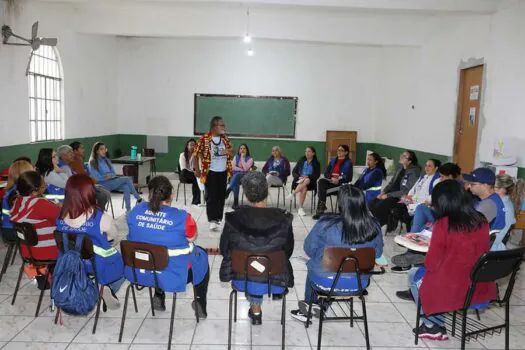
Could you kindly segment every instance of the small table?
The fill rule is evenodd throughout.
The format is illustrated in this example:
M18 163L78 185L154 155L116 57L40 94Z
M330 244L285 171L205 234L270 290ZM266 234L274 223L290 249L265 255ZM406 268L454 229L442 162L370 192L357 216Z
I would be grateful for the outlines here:
M123 165L132 165L138 168L138 177L137 182L139 186L143 187L147 185L146 177L150 175L151 171L151 162L157 158L155 157L142 157L141 160L132 160L130 156L121 156L123 157L116 158L111 160L114 165L115 170L117 174L123 174Z

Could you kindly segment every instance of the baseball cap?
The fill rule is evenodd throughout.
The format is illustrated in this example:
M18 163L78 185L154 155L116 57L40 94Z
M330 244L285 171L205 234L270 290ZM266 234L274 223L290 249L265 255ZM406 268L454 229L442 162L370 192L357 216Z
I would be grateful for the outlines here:
M463 177L464 181L469 182L479 183L491 185L495 185L496 177L493 171L488 168L476 168L472 173L468 174L463 174Z

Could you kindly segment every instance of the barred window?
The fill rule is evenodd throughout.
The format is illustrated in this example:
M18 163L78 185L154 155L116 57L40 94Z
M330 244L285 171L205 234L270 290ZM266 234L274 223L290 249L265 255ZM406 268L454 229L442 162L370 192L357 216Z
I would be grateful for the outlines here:
M56 48L42 45L39 49L33 52L29 66L28 74L29 94L30 128L30 136L31 142L34 142L63 139L63 112L62 89L62 76L59 56Z

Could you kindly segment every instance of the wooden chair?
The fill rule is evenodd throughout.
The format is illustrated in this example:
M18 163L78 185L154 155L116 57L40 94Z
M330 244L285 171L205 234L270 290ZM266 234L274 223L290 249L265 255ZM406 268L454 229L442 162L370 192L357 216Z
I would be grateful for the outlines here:
M87 235L83 235L81 251L81 255L82 259L90 261L92 265L93 275L96 284L99 291L99 295L93 328L91 333L95 335L99 317L101 305L103 301L103 296L104 288L107 287L109 288L108 285L100 285L98 277L96 273L95 255L92 241ZM68 244L69 249L74 249L77 236L76 234L69 234L56 231L54 233L55 240L58 248L61 253L64 254L64 237L66 237ZM59 318L60 310L61 309L57 308L57 312L55 318L55 324L57 324ZM107 309L104 303L104 313Z
M26 264L33 265L38 271L44 267L46 272L43 275L45 287L50 286L49 279L49 269L51 266L56 264L56 260L39 260L34 258L33 255L32 248L38 244L38 236L36 230L32 224L28 223L13 223L18 239L18 243L21 257L22 257L22 262L12 300L11 305L14 305L20 285L21 280ZM40 292L37 308L35 313L35 317L38 317L44 293L46 288L42 288ZM30 257L24 257L22 254L22 247L25 247Z
M231 349L232 317L232 303L234 304L233 321L237 322L237 295L238 291L244 292L248 297L248 282L257 282L266 284L268 287L268 296L272 296L272 282L274 282L273 276L284 273L287 260L284 250L273 252L261 253L237 250L232 250L232 271L236 277L235 280L242 280L244 283L242 290L235 288L232 283L233 290L230 294L229 305L228 349ZM285 330L286 292L282 296L281 324L282 326L282 349L285 349Z
M510 309L510 299L518 272L522 261L522 257L525 252L525 248L520 248L512 250L488 252L481 256L473 267L470 278L471 280L470 286L466 296L463 308L446 314L446 323L451 325L452 331L452 336L456 338L457 313L461 313L461 332L458 336L461 342L461 349L464 350L467 341L496 333L501 333L501 329L505 329L505 349L509 349L510 327L510 320L509 315ZM485 282L495 282L500 279L508 277L511 276L504 297L501 302L505 304L505 310L504 323L497 325L492 324L488 326L467 317L468 310L472 308L472 300L477 284ZM418 334L420 319L423 315L420 298L417 306L415 334L415 344L418 345Z
M138 308L135 293L135 289L140 290L147 287L149 291L150 302L153 316L155 316L155 311L153 307L153 297L152 288L159 289L158 278L158 272L162 272L169 265L169 255L167 247L152 244L128 241L121 241L121 253L125 267L131 268L133 273L131 281L128 279L130 283L126 290L125 298L119 337L119 343L122 342L122 339L126 316L130 289L131 290L134 304L135 312L138 312ZM151 272L154 278L154 283L150 285L143 285L138 283L136 268ZM173 293L173 298L170 323L168 349L172 349L171 348L176 302L176 293ZM195 313L198 324L199 318L196 307Z
M312 284L313 293L309 305L305 327L308 328L312 314L312 307L314 299L314 294L318 296L320 311L318 337L317 349L321 349L322 339L322 330L323 322L334 320L350 320L350 327L353 327L354 320L362 320L364 324L365 337L367 349L370 349L369 334L364 293L366 286L362 285L361 277L368 275L375 275L384 274L385 270L381 267L381 271L374 271L375 263L375 250L370 247L357 249L337 247L326 247L323 255L322 266L325 272L331 272L336 274L332 284L328 292ZM349 316L339 317L327 317L325 309L333 302L348 302L350 307ZM341 277L341 273L354 273L357 281L358 289L354 291L337 291L337 284ZM354 315L353 302L353 297L357 297L361 300L363 316Z

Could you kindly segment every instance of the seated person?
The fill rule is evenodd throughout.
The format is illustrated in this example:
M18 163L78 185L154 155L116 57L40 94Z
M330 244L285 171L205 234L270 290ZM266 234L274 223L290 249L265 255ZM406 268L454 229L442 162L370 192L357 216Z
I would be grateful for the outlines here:
M239 197L241 182L242 179L245 174L250 171L254 163L253 158L251 158L249 149L246 144L241 144L238 149L238 151L233 160L232 169L233 167L233 175L231 179L230 185L230 189L227 190L226 196L227 198L231 190L234 195L234 202L232 207L235 209L239 206Z
M60 146L57 150L59 158L58 166L70 176L76 174L85 174L89 176L88 172L84 166L83 159L84 149L83 145L78 142L71 143L77 147L75 151L71 146L65 145ZM99 207L104 211L111 195L110 192L101 186L95 185L96 193L96 199Z
M46 190L46 185L40 174L35 171L26 171L20 175L16 183L17 190L19 195L14 201L11 207L11 221L18 223L31 223L34 227L38 236L38 244L31 248L33 257L38 260L56 260L58 252L53 233L56 228L56 221L59 215L59 207L54 203L44 198L43 195ZM21 253L23 257L29 258L29 252L25 246L21 246Z
M410 232L421 232L424 228L426 224L435 222L435 217L432 210L430 205L428 203L424 205L418 205L414 212L412 223L410 230ZM461 174L461 169L457 164L453 163L446 163L439 167L438 172L440 175L440 182L448 179L458 181Z
M38 172L43 178L47 186L44 196L48 199L58 203L64 201L64 190L68 179L70 175L58 166L58 157L57 152L50 148L44 148L39 151L38 159L35 165L35 167Z
M250 172L244 176L242 183L244 194L252 206L242 206L232 212L226 213L225 223L220 242L220 252L223 257L220 270L220 281L225 282L233 281L234 288L244 291L244 283L243 276L234 276L232 270L231 252L235 249L254 252L272 252L284 250L288 259L292 256L294 245L294 239L292 222L294 217L283 209L275 208L267 208L268 187L265 176L258 172ZM252 282L248 284L248 300L250 304L249 315L252 325L260 325L262 321L262 312L261 308L263 296L268 293L268 285L264 283ZM292 266L288 260L285 267L286 274L272 276L275 285L271 286L273 295L287 293L287 288L294 287L294 280Z
M359 248L371 247L375 249L376 260L382 257L383 249L383 236L377 219L372 215L367 206L364 193L358 188L351 186L342 186L338 194L340 214L325 215L317 222L308 235L304 243L304 251L310 258L307 264L308 272L306 280L304 300L299 302L299 309L292 311L292 317L306 323L309 301L313 298L314 304L317 304L317 297L313 288L313 284L317 288L328 291L331 287L336 274L323 271L322 263L325 247L332 247ZM340 289L358 291L358 282L354 273L342 273L336 287L336 291ZM370 276L362 276L362 288L366 288L369 284ZM315 316L319 318L319 305L314 305L312 309Z
M479 197L480 201L475 205L475 209L483 214L489 223L490 231L500 231L504 229L506 225L505 206L500 196L494 191L494 187L496 180L495 174L489 168L479 168L474 170L471 174L463 174L463 178L465 182L468 182L470 190L474 196Z
M380 195L383 180L386 179L387 173L382 157L378 153L374 152L367 155L367 166L356 182L355 181L354 186L360 189L364 192L367 203L372 201Z
M2 237L10 241L17 240L17 236L13 229L13 225L11 221L10 214L11 208L17 195L17 191L16 182L21 174L28 171L34 171L34 168L30 162L23 160L19 160L14 162L9 168L8 175L8 181L2 201Z
M85 174L77 174L69 178L66 187L66 196L57 223L57 231L69 234L85 234L92 240L95 256L95 266L98 283L102 285L109 285L110 292L103 295L104 302L109 309L117 309L120 305L116 294L124 281L124 274L122 258L119 252L111 246L108 240L112 240L116 233L116 228L111 217L98 208L96 201L96 194L93 180ZM92 273L94 269L89 259L86 263L87 272Z
M390 182L376 198L368 203L370 209L374 216L378 219L381 226L387 225L391 213L391 209L397 204L402 197L408 194L418 179L421 171L416 154L413 151L407 150L400 155L399 165Z
M124 176L117 176L115 170L112 165L110 160L106 156L107 150L103 142L96 142L93 147L90 158L89 167L90 176L94 177L98 184L110 191L116 191L123 192L123 197L127 213L131 210L130 195L133 195L136 199L138 203L142 202L142 199L136 190L130 177Z
M192 183L192 205L200 205L200 190L198 180L195 175L195 170L193 162L196 159L192 157L195 148L196 142L194 139L188 139L185 145L184 151L180 154L179 158L180 180L186 183Z
M70 144L70 146L72 149L74 154L74 158L75 162L81 162L85 173L89 176L89 167L88 163L85 163L84 160L85 148L83 144L78 141L75 141ZM82 169L72 168L74 174L82 174Z
M524 180L520 179L516 181L513 177L507 174L500 174L496 176L495 191L501 198L504 204L505 212L505 227L494 237L494 241L491 246L491 251L498 251L507 249L503 241L507 235L512 225L516 224L515 207L520 208L521 204L520 198L524 195L518 191L518 187L523 192L525 189L523 186L517 186L518 181L519 182Z
M274 186L276 187L286 185L287 179L290 174L290 164L287 158L282 155L281 147L275 145L272 149L272 154L266 162L262 170L263 174L265 175L269 186Z
M440 180L440 175L437 170L441 165L441 161L434 159L428 159L425 164L425 174L421 176L406 196L402 197L400 202L395 205L392 209L392 222L396 222L400 220L409 226L411 220L411 216L417 207L421 204L430 205L430 200L433 188Z
M323 178L319 179L317 184L318 194L318 203L316 213L313 217L317 221L327 208L326 205L327 190L343 185L352 181L353 175L353 166L352 161L349 157L349 149L348 145L339 145L337 149L337 157L332 158L327 168Z
M471 270L483 253L489 252L489 226L484 216L473 208L471 198L465 192L457 181L445 180L434 188L432 195L432 202L438 218L434 225L430 246L425 261L424 268L415 269L409 275L409 283L410 289L416 303L420 296L422 309L426 316L422 317L422 323L419 327L419 337L435 340L444 340L448 339L442 316L430 316L433 314L457 310L463 307L470 284ZM470 305L483 303L496 299L496 284L492 283L478 283Z
M156 176L148 182L149 196L149 202L143 202L134 207L128 216L128 225L129 229L128 240L165 246L169 249L170 255L168 267L158 275L159 289L156 290L153 300L153 309L165 312L165 292L185 292L187 283L192 282L197 303L193 302L192 307L197 310L200 318L207 318L207 292L209 280L209 272L208 257L205 251L193 243L197 237L197 226L190 214L183 210L171 207L175 194L171 183L165 176ZM136 270L138 281L153 286L154 282L153 273ZM133 281L133 270L127 266L124 273L129 281Z
M298 213L301 217L306 215L303 207L307 192L308 191L313 191L317 190L317 181L320 176L320 164L317 158L315 148L312 146L308 146L305 151L305 156L301 157L296 164L292 172L293 179L292 188L292 192L289 197L290 201L297 197L299 206Z

